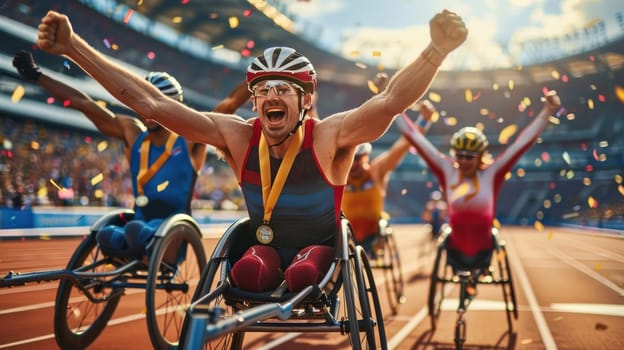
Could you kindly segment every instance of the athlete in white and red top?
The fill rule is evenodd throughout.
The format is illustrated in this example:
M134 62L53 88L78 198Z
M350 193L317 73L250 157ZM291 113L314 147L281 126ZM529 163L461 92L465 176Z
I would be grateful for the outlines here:
M560 99L555 91L550 91L544 98L545 104L541 111L508 148L489 164L485 164L483 159L488 143L487 138L479 129L472 127L462 128L451 137L451 157L442 153L418 131L408 118L400 117L396 122L406 138L410 141L438 179L440 186L444 193L448 204L448 218L452 231L448 248L455 249L467 257L474 257L478 254L492 249L491 230L494 218L498 193L504 181L505 175L519 159L533 144L548 123L548 118L560 108Z

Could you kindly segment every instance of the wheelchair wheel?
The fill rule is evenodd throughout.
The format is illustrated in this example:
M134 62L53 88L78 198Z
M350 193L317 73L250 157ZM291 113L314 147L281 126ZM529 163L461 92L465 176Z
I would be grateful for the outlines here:
M151 341L155 349L177 349L181 330L185 315L206 264L206 257L200 234L192 223L181 220L171 225L164 236L155 238L154 247L150 254L146 290L146 304L148 328Z
M124 288L112 288L103 281L94 279L75 281L67 279L61 279L56 296L54 316L54 328L56 341L61 349L84 349L94 341L104 328L114 312L121 298ZM74 270L94 263L103 257L100 253L94 233L84 239L72 256L67 266L67 270ZM110 264L95 264L88 270L80 270L84 272L101 272L110 269ZM82 287L78 287L78 282Z
M501 244L501 247L495 252L501 280L503 283L500 285L502 286L503 298L505 304L506 314L509 330L512 330L512 313L514 319L518 320L518 314L515 291L513 283L512 275L505 246Z
M204 308L208 310L219 309L222 311L219 318L231 318L237 310L232 306L227 304L222 294L214 290L228 282L219 278L227 275L226 266L228 264L226 258L212 258L209 262L202 275L193 297L193 307ZM242 350L245 332L232 332L211 340L204 341L201 349L208 350L219 349ZM181 332L180 343L180 348L184 348L184 342L188 341L190 336L196 337L198 334L188 334L190 329L189 320L190 317L186 316Z
M437 324L441 311L441 307L444 297L445 282L446 276L445 276L447 268L446 263L446 249L442 246L438 246L438 248L431 275L428 299L428 311L431 323L431 329L433 332L437 328Z
M366 349L387 349L387 343L383 318L383 314L372 271L366 252L361 246L356 246L355 257L352 273L356 276L357 296L359 303L361 315L357 316L363 321L359 323L361 335L361 343L367 345Z
M385 283L389 304L391 309L392 315L396 315L398 312L398 306L405 302L404 289L404 284L401 264L399 252L394 235L390 233L382 236L381 238L383 246L383 264Z

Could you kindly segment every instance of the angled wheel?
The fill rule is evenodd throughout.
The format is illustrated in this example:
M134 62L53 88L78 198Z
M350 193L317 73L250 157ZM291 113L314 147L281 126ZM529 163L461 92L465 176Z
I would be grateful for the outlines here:
M393 315L397 315L399 305L404 303L406 299L404 295L404 283L401 262L398 247L394 235L390 232L381 236L380 239L383 245L382 260L382 266L384 275L385 283L389 304ZM387 230L391 230L389 227Z
M209 340L205 340L205 334L198 332L190 332L193 315L200 309L208 310L221 309L220 319L231 318L237 310L231 305L227 305L222 293L224 288L228 285L227 278L227 258L213 257L209 262L202 275L193 297L193 302L192 307L187 314L182 328L180 340L180 348L186 347L186 344L201 344L198 348L206 350L219 349L223 349L238 350L242 349L245 333L241 332L227 333L220 337Z
M355 258L352 272L356 278L357 293L354 293L358 300L355 306L359 306L358 313L361 343L366 345L366 349L387 349L387 342L381 306L370 264L366 252L361 246L357 246L355 252Z
M428 297L428 311L431 323L431 330L435 331L437 327L437 323L441 312L441 306L444 298L445 276L447 267L446 264L446 250L441 244L438 248L430 279L430 285Z
M104 328L114 312L121 298L124 288L114 288L106 281L93 278L84 278L77 280L61 279L56 296L54 316L54 328L56 341L61 349L84 349L94 341ZM83 240L72 256L67 266L68 270L87 272L102 272L115 268L108 263L108 259L104 259L98 248L95 235L91 234Z
M150 256L146 288L146 304L148 329L152 343L155 349L176 349L178 344L186 311L189 306L206 264L206 257L200 234L193 223L183 220L172 223L170 227L166 227L166 234L162 237L156 237Z
M509 263L508 257L505 246L501 245L495 252L501 281L504 282L500 285L502 286L503 298L505 305L508 327L510 331L513 329L512 324L512 314L514 319L518 320L518 314L515 291L513 282L511 269Z

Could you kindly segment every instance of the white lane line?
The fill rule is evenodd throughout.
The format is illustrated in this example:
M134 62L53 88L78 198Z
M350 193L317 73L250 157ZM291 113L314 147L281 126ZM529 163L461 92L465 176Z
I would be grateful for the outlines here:
M530 308L546 350L554 350L558 349L551 332L546 322L543 314L538 303L527 275L522 266L521 262L517 256L512 244L506 246L510 263L513 268L515 274L518 279L528 301Z
M417 314L412 317L410 321L395 334L388 342L388 349L393 349L400 345L403 340L407 337L412 334L414 329L428 316L428 312L426 307L424 307L419 310Z
M588 276L601 283L607 287L613 290L621 296L624 296L624 290L618 286L613 282L576 260L570 256L553 247L554 248L549 249L549 253L555 256L565 263L571 266L579 271L584 273Z
M544 310L549 311L556 312L579 313L597 315L615 316L624 317L624 305L614 304L591 304L565 303L552 303L549 308L544 308Z
M287 335L281 336L270 342L259 348L257 349L262 350L268 350L272 349L289 341L297 337L303 333L288 333Z

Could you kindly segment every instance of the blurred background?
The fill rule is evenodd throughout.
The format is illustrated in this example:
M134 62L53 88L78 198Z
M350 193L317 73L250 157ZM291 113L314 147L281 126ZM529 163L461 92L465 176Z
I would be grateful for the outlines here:
M184 86L186 103L199 110L210 110L243 80L248 61L269 46L291 46L309 57L319 74L319 113L321 118L357 106L376 92L372 80L379 71L391 74L418 55L428 42L428 20L445 6L461 14L470 32L468 42L449 56L425 97L434 103L438 111L427 137L442 151L447 153L450 135L462 126L481 126L490 141L490 151L495 158L543 106L540 97L551 88L557 90L567 111L557 125L549 125L538 141L512 169L499 195L497 218L502 224L527 225L575 225L624 231L624 26L624 3L613 1L479 1L471 2L445 1L428 4L406 0L383 1L383 6L369 1L148 0L130 1L96 0L33 1L1 1L0 6L0 150L0 228L29 228L54 225L85 226L113 207L132 207L131 181L121 142L100 135L86 117L53 99L38 84L22 80L11 65L13 55L21 49L30 50L44 72L93 96L115 111L132 114L69 60L44 53L35 44L37 24L50 8L67 14L77 32L100 51L143 75L149 71L168 71ZM423 207L438 184L418 155L410 154L392 175L385 208L396 222L419 222ZM239 189L228 165L211 150L195 190L194 212L209 219L223 212L237 212L246 208ZM373 157L389 147L400 135L395 126L374 143ZM253 116L250 103L237 111L244 118ZM406 112L416 119L416 107Z

